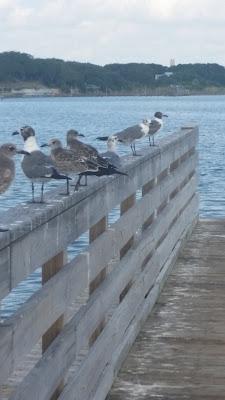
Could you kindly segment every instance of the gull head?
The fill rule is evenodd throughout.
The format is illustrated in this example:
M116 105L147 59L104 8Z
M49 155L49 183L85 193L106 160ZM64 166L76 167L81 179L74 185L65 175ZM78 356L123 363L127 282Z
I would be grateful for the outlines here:
M107 143L107 147L109 151L115 151L116 147L118 143L118 138L115 136L112 136L108 137Z
M68 144L75 139L77 139L79 137L84 137L84 135L79 133L79 132L73 129L70 129L67 133L67 144Z
M151 122L151 120L147 119L143 119L142 123L147 126L149 126Z
M157 111L154 115L155 118L159 119L163 119L163 117L168 117L168 115L161 113L163 112Z
M0 148L0 154L4 154L6 156L11 158L17 154L29 154L29 153L23 150L18 150L16 146L15 145L10 143L5 143L7 144L3 144Z
M47 146L51 148L51 150L55 150L63 147L61 141L58 139L51 139L48 143L41 145L41 147L45 147Z
M33 128L30 126L23 126L25 127L20 128L20 132L18 131L13 132L12 136L13 135L16 135L21 134L22 138L23 136L23 138L25 142L28 138L33 137L35 136L35 132Z

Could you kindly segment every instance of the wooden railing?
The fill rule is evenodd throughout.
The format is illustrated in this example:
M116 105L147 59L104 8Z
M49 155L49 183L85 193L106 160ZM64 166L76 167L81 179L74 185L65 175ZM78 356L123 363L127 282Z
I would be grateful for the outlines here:
M0 323L0 381L9 391L9 398L15 400L46 400L58 398L62 400L104 400L121 363L138 333L141 325L152 309L184 238L192 228L198 216L198 201L196 172L198 131L196 127L184 127L178 132L161 141L158 148L145 148L142 157L127 157L124 162L124 169L129 176L115 176L96 180L85 189L68 197L59 196L57 190L49 194L46 205L22 205L0 216L1 224L9 228L9 232L0 233L0 299L4 297L39 266L42 265L42 287L10 317ZM89 230L89 246L68 263L66 253L67 246ZM120 216L112 225L108 225L108 215L115 206L120 207ZM14 373L23 370L19 380ZM33 351L37 355L30 361L29 356Z

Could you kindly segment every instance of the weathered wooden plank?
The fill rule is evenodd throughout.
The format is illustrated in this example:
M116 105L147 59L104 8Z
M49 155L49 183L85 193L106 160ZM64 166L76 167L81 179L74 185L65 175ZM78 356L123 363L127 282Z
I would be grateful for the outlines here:
M47 331L54 322L63 314L70 303L75 300L88 285L88 271L87 254L82 254L68 264L59 272L53 277L20 308L12 317L8 319L7 324L11 326L13 331L13 346L6 362L14 367L20 362L22 357L29 352L38 341L42 334ZM4 370L4 365L0 364L0 377L2 374L2 367ZM2 342L2 338L0 335L0 351L3 347ZM1 329L4 325L0 323L0 334ZM12 340L9 336L8 341ZM2 359L1 351L0 358Z
M6 232L0 232L0 250L1 250L8 246L10 242L10 232L8 231L4 231ZM1 226L2 228L4 227L1 220Z
M193 288L203 267L206 271L210 271L211 267L215 270L220 266L215 258L216 263L213 268L213 258L208 259L205 255L205 251L210 234L206 229L206 225L201 227L201 220L194 233L206 244L200 248L202 256L195 260L195 273L190 273L191 285L187 285L179 280L181 268L188 273L190 265L190 260L179 257L172 274L169 278L153 315L149 318L128 358L108 399L129 399L131 395L135 399L139 399L138 392L134 393L134 389L137 384L147 398L152 399L156 397L174 399L222 399L224 395L224 371L223 367L225 362L224 342L224 314L225 306L223 293L224 286L212 281L211 272L208 276L208 283L194 291ZM223 248L224 231L217 235L217 246ZM194 250L198 242L191 239L186 245ZM137 373L140 363L142 374ZM139 358L140 354L146 354L146 358ZM221 300L214 304L215 298ZM214 221L215 227L218 221ZM126 386L122 383L126 381Z
M42 283L43 285L48 281L61 270L66 263L67 255L65 251L60 253L54 257L42 266ZM44 353L50 345L59 334L62 330L64 325L64 314L61 314L53 323L44 334L42 337L42 353ZM59 396L62 391L64 384L63 376L62 379L57 387L51 395L51 400L56 400Z
M0 375L0 383L4 383L12 371L14 367L14 360L12 356L11 356L13 349L13 331L12 326L4 324L6 325L4 326L0 325L0 358L1 362Z
M67 198L60 199L56 196L55 200L50 204L46 206L25 207L20 209L20 218L14 219L12 224L10 225L12 242L11 247L12 287L22 280L39 265L44 263L61 251L104 216L114 207L139 188L159 174L163 170L175 159L180 157L191 148L196 142L196 130L183 133L181 136L175 135L173 140L165 140L161 147L155 151L148 152L139 160L132 160L127 163L126 168L129 169L129 177L110 177L92 185L85 191ZM19 269L17 259L22 261Z
M89 232L89 240L91 244L93 242L107 230L108 223L107 218L107 216L104 216L94 225L90 227ZM107 272L107 263L105 264L104 265L102 260L99 260L99 264L97 267L99 270L101 267L101 273L98 274L94 279L90 280L89 287L89 293L92 294L96 289L104 280L106 276ZM93 264L91 267L93 268ZM90 261L90 256L89 259ZM89 266L90 268L90 263Z
M88 246L87 251L89 258L89 278L90 282L104 269L106 264L110 262L113 259L118 258L118 253L116 250L115 234L113 228L108 229L102 234L92 243Z
M10 289L10 249L11 248L7 247L2 250L0 250L0 300L6 296L9 293Z
M130 231L129 229L129 237L127 237L126 241L121 242L117 241L118 244L119 242L119 247L118 245L120 255L120 259L122 259L127 252L133 245L134 244L135 232L132 228ZM124 200L122 202L120 205L120 215L122 216L128 212L128 210L133 210L133 208L136 202L136 193L134 193L132 194ZM116 233L116 239L118 236L118 230ZM125 235L123 235L122 234L123 240Z

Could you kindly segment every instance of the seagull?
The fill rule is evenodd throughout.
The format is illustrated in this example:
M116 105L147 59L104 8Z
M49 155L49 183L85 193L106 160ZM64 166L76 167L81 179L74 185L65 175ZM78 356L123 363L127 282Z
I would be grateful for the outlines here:
M100 166L107 168L108 166L108 162L102 158L100 154L96 148L88 144L86 144L78 140L78 136L83 137L85 136L83 134L79 134L76 130L70 129L67 133L67 146L76 153L77 156L83 157L92 161Z
M21 165L23 171L27 178L31 181L32 189L32 202L35 203L34 194L34 184L38 182L41 183L41 196L40 203L44 203L44 184L52 179L59 180L67 180L67 187L70 186L68 182L70 178L68 176L62 175L58 172L53 163L50 157L41 152L36 140L35 136L35 132L33 128L29 126L25 126L19 131L13 132L13 135L21 134L24 140L24 150L30 154L28 155L24 155Z
M104 158L106 159L116 167L118 168L121 167L121 160L119 156L116 152L116 148L118 141L116 137L109 137L107 141L107 151L99 154Z
M17 154L28 154L28 153L22 150L17 150L16 146L13 144L9 143L1 145L0 148L0 194L4 193L9 187L11 184L15 176L15 166L14 162L12 158Z
M128 174L122 172L118 170L116 165L115 165L106 158L101 155L96 148L88 144L86 144L78 140L77 136L85 136L72 129L67 132L67 144L71 150L75 152L75 154L84 159L88 160L98 166L97 170L89 170L80 174L77 184L80 185L81 176L85 176L85 182L84 186L88 185L87 184L87 176L93 175L97 176L101 176L117 174L126 175Z
M168 115L164 114L161 112L157 111L154 115L154 116L151 120L149 126L148 139L149 137L149 145L151 146L155 146L154 137L154 136L163 126L163 117L168 117ZM152 141L151 143L151 139L152 137Z
M25 151L21 150L17 150L16 146L15 145L10 143L7 143L0 146L0 194L4 193L10 186L14 179L15 175L15 165L13 159L13 157L17 154L27 154ZM7 230L5 229L1 229L0 227L0 232L3 232Z
M93 161L70 149L63 148L61 141L57 139L51 139L49 143L43 144L41 147L49 146L51 150L51 157L58 170L62 173L73 175L79 175L79 178L75 186L76 191L80 185L80 180L83 173L90 172L98 172L98 165Z
M125 145L129 145L131 148L133 156L137 156L138 155L136 152L135 145L135 141L143 138L144 137L148 135L149 131L149 125L151 121L144 119L140 124L129 127L110 136L118 139L117 140L117 141L124 144ZM107 141L109 137L108 136L104 136L102 137L97 137L96 139L104 141Z

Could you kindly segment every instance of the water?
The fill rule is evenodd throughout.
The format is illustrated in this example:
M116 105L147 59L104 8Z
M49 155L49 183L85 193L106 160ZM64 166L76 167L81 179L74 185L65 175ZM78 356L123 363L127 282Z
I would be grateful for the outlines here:
M74 128L85 135L85 140L98 147L100 151L105 151L105 143L96 141L95 136L109 135L124 128L135 124L145 118L150 118L157 111L162 111L170 116L165 122L165 126L160 136L164 136L175 131L179 127L188 122L196 122L200 128L200 141L199 145L200 161L200 181L199 185L200 197L200 216L219 218L225 216L225 181L224 177L225 163L224 155L225 149L225 96L192 96L190 97L123 97L86 98L22 99L7 99L0 102L0 144L6 142L14 142L22 147L22 140L20 136L12 137L11 133L25 125L31 125L36 131L39 144L43 143L51 138L58 137L65 143L65 134L68 129ZM31 196L30 184L26 179L21 171L19 158L17 158L17 175L14 183L8 192L0 196L0 213L21 202L29 200ZM15 290L10 295L2 305L2 317L8 316L40 286L40 270L37 271ZM87 242L87 235L83 235L69 250L71 256L86 246ZM120 146L117 151L121 155L131 151L125 147ZM116 214L116 209L110 220L112 221ZM56 186L55 182L47 187Z

